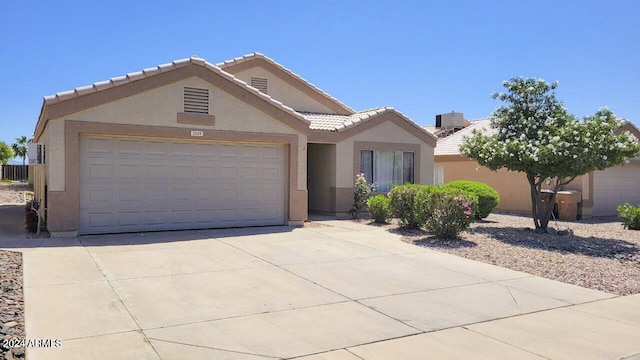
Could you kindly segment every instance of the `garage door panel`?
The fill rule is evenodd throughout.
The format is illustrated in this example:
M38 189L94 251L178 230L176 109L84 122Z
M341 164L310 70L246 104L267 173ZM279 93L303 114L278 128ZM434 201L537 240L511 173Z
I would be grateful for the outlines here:
M107 179L111 179L114 175L114 164L110 163L109 160L93 160L95 161L81 171L81 177L96 179L104 178Z
M118 149L117 151L118 155L140 155L142 151L142 143L138 141L130 139L122 139L118 141Z
M143 213L140 211L119 211L116 215L117 222L117 226L124 228L129 228L134 229L140 226Z
M143 165L144 170L143 177L145 179L156 181L164 179L168 179L170 174L170 167L164 162L160 160L154 160L144 164Z
M87 186L80 190L82 191L81 195L90 200L90 202L98 207L103 206L109 206L113 201L113 188L109 185L105 186L97 185L93 185L91 186Z
M238 158L239 150L240 147L236 145L226 144L221 144L219 147L219 151L220 157L224 159L224 158L229 159L229 158L233 159L237 159Z
M235 181L239 180L239 169L236 167L232 166L228 165L230 166L221 166L219 169L218 179L222 181Z
M81 215L81 217L84 216L84 219L90 228L98 230L107 230L113 226L113 213L106 211L88 211Z
M283 148L281 147L265 147L262 152L262 155L263 159L272 161L279 162L280 159L283 158Z
M216 177L216 171L215 167L211 166L201 166L197 165L196 172L196 180L205 180L210 181L215 179Z
M112 154L114 147L114 139L98 138L88 138L86 146L86 153L90 155L97 154Z
M271 145L216 143L194 143L182 141L148 140L130 138L116 139L81 137L80 190L80 233L94 233L264 225L279 225L285 222L286 177L285 154L283 146Z
M242 181L248 181L257 180L258 178L258 167L259 166L251 164L253 165L243 166L241 170L241 177Z
M141 171L142 165L135 160L129 159L126 160L120 159L116 166L116 172L115 176L120 180L136 180L144 177L144 173Z
M199 158L209 158L209 160L211 160L215 159L218 154L218 147L217 145L207 144L196 144L194 149L195 151L194 155L198 157Z
M175 164L171 166L172 176L173 179L181 179L185 180L194 179L194 168L192 163L186 162L180 164ZM173 159L173 161L180 161L179 159Z
M262 218L270 221L277 222L279 217L279 208L275 207L270 207L272 208L266 208L262 209L262 214L261 216Z
M171 149L171 153L175 158L192 157L194 153L194 149L193 144L189 143L172 143Z
M120 185L115 187L114 191L116 195L115 199L117 203L119 208L138 208L141 206L139 204L144 200L142 186L140 185Z
M145 156L151 159L156 158L161 158L163 159L167 157L169 153L169 149L170 143L163 141L154 141L148 140L144 142Z

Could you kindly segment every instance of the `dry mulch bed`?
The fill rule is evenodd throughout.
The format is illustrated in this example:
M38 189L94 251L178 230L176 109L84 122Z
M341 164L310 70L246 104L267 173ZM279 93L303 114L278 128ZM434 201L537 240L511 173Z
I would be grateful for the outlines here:
M563 236L552 234L535 234L532 229L533 221L530 217L502 214L491 214L485 220L473 223L469 229L461 234L459 240L446 240L438 239L421 230L400 229L395 222L383 226L402 235L404 241L459 256L567 283L620 295L626 295L640 293L640 231L624 230L621 222L616 218L605 219L583 220L575 222L551 222L549 226L558 230L571 229L574 234Z
M9 340L13 338L21 339L25 339L24 314L23 286L22 253L0 250L0 355L0 359L11 358L9 354L9 349L2 347L4 340ZM11 350L15 356L19 358L24 355L24 349L15 348Z

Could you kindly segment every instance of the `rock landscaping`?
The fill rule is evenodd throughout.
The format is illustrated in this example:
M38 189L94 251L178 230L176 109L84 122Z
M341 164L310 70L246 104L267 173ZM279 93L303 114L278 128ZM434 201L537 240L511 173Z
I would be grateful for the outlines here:
M403 229L393 222L384 226L402 235L404 241L467 258L567 283L620 295L626 295L640 293L640 232L624 229L619 219L600 219L550 223L553 228L548 234L537 234L532 230L533 222L530 217L504 214L491 214L483 221L476 221L455 240L438 239L424 231Z
M20 358L24 356L24 349L18 348L10 349L3 347L5 340L18 339L25 339L24 314L23 289L22 253L0 250L0 355L0 359L9 359Z
M20 204L25 203L25 192L31 191L32 187L31 185L19 182L8 183L0 182L0 204Z

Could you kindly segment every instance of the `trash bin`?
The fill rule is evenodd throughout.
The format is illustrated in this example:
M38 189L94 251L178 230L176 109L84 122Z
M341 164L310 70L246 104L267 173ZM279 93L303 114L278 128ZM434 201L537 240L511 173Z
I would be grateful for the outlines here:
M582 196L581 191L569 190L567 191L558 191L556 201L558 204L558 215L559 220L566 221L576 221L578 214L578 205L582 200Z
M543 203L544 211L546 212L551 208L554 213L554 216L556 213L555 204L551 204L550 202L551 196L552 198L553 191L544 189L542 189L540 195L541 202Z

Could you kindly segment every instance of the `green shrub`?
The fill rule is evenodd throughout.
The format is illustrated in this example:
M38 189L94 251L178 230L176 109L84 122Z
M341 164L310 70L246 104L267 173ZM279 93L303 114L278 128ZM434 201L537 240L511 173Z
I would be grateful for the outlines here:
M473 214L476 219L481 219L485 218L490 214L500 201L500 195L495 189L483 183L479 182L463 180L448 182L443 188L446 188L460 189L474 193L478 199L477 211Z
M366 204L367 200L375 190L376 186L375 184L368 184L365 177L364 173L356 175L354 182L354 199L352 207L349 212L353 218L357 218L358 212L363 210Z
M433 214L435 204L433 200L433 193L440 191L441 187L433 185L422 185L418 190L416 194L414 205L414 209L415 213L416 221L420 227L424 226L424 225L428 219Z
M415 229L419 228L420 224L418 221L415 200L416 202L416 196L419 190L423 186L412 184L405 184L407 185L394 186L389 193L391 211L393 216L398 218L401 226L406 228Z
M370 197L367 201L367 205L369 213L372 219L377 223L386 223L390 216L390 199L385 195L375 195L377 196Z
M454 239L458 237L460 233L468 228L474 218L474 214L477 210L477 196L473 193L462 190L447 188L440 188L429 194L432 209L432 213L425 221L425 226L427 230L438 238L449 239Z
M623 226L625 229L640 230L640 204L637 208L628 203L623 204L617 207L618 214L623 220Z

